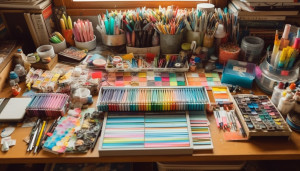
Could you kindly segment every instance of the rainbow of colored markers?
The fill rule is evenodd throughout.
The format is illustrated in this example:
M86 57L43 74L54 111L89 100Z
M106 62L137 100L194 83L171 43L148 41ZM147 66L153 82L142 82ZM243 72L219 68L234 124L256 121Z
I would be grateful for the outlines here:
M192 111L204 111L207 103L208 105L208 96L206 91L204 87L170 87L166 88L160 87L142 87L102 87L100 91L97 106L99 111L183 111L187 110Z

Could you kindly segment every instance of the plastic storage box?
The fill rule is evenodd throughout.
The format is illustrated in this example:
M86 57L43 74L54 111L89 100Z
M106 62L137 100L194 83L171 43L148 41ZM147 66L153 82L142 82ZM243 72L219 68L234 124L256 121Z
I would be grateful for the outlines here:
M255 69L256 65L252 63L243 62L235 60L229 60L227 63L226 67L224 68L222 76L221 83L236 85L246 88L252 88L252 83L255 78Z

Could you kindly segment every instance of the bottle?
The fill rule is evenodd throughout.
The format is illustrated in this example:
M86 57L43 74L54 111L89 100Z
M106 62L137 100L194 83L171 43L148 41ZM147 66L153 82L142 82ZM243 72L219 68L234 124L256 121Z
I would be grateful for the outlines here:
M9 76L10 78L10 82L14 81L14 83L19 83L19 78L17 74L13 71L11 71Z
M293 109L295 104L294 95L291 90L288 89L282 93L282 96L284 97L281 97L278 105L278 109L281 113L282 115L286 115Z
M277 85L279 86L274 87L273 93L271 99L271 100L275 106L278 106L278 104L282 95L282 93L285 89L284 88L284 84L285 83L281 82Z
M226 37L226 33L224 29L224 25L223 24L219 24L216 31L214 36L215 38L215 50L217 57L219 52L219 47L221 43L222 39Z
M20 80L21 81L25 81L26 73L25 69L21 64L17 64L14 69L14 71L18 76Z
M26 56L23 52L22 49L17 49L17 52L14 54L15 58L15 63L18 64L24 65L24 60L26 60Z

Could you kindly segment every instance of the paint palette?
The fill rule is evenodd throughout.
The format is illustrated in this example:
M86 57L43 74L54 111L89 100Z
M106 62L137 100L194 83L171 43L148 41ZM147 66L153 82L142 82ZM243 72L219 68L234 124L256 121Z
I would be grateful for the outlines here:
M124 72L108 73L107 80L107 82L106 80L108 86L136 86L140 86L144 87L149 86L184 86L186 85L184 73L178 73L170 72L172 73L162 72L157 72L149 71L147 72Z
M117 156L140 155L191 155L193 151L193 146L190 126L187 113L183 112L175 113L172 113L106 113L103 124L103 128L100 139L99 154L101 156Z
M221 85L221 81L219 76L218 73L204 73L192 72L188 72L186 73L187 85L190 86L202 86L206 87L207 90L210 90L210 86L216 86Z
M245 131L249 138L252 136L291 136L291 131L281 114L267 96L263 95L263 96L250 95L246 94L241 94L239 95L234 95L234 102L237 107L238 105L237 114L245 130Z

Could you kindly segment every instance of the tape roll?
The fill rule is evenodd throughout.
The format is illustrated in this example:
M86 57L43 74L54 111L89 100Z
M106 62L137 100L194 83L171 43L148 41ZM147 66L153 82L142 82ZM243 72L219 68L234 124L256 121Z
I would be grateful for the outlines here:
M90 95L90 90L86 88L77 88L79 89L75 90L74 94L74 98L79 101L83 104L84 104L88 103L88 99Z
M37 48L37 52L40 58L43 59L41 58L51 57L51 58L55 57L55 54L54 49L52 45L43 45Z

